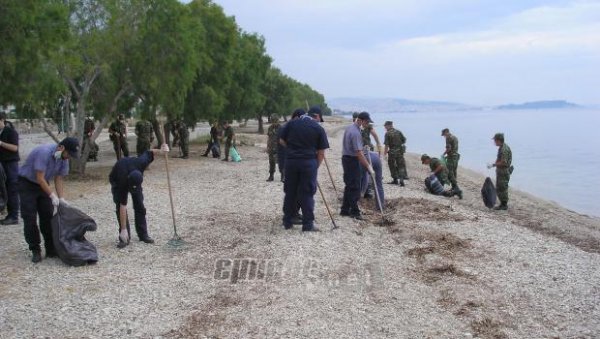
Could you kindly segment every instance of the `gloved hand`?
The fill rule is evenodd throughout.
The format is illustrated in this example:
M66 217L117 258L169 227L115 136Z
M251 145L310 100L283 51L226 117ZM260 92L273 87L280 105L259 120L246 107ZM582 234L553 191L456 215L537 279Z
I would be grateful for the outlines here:
M55 193L51 193L50 196L49 196L52 202L52 205L55 207L59 206L60 202L60 200L56 194Z
M53 207L53 215L56 215L58 211L58 207L60 203L60 201L56 194L55 193L51 193L50 197Z
M488 163L487 165L487 169L490 169L494 167L496 165L492 163Z
M373 168L372 165L369 165L367 168L368 171L371 176L375 176L375 173Z
M70 205L64 198L60 198L59 200L60 204L64 205L65 206L70 206Z
M166 144L162 144L160 149L161 151L166 153L170 152L170 150L169 146L165 143Z

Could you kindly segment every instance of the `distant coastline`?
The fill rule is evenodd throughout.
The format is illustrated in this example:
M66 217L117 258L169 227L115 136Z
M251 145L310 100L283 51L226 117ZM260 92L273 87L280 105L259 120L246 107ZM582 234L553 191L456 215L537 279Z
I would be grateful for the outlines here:
M582 108L582 106L562 100L549 100L547 101L540 101L528 102L520 104L512 104L497 106L496 109L507 110L515 110L538 109L563 109L578 108Z

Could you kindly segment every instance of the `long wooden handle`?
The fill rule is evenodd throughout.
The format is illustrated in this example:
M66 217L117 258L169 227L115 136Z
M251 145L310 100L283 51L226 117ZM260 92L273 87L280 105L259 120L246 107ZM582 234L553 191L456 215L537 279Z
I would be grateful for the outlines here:
M176 223L176 221L174 203L171 184L170 175L168 152L164 153L166 171L167 177L168 187L170 202L172 218L173 225L174 231L174 236L178 238ZM163 135L162 136L164 141L165 136L164 126L164 124L161 129Z

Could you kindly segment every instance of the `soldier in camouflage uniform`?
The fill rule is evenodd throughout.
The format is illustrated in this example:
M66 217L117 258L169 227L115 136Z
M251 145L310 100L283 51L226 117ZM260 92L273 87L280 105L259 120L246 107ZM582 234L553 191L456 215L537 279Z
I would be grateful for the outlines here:
M267 181L274 181L274 177L275 169L277 162L277 158L279 143L279 139L278 134L281 126L277 117L273 116L271 119L271 124L269 128L267 133L268 137L267 147L267 151L269 158L269 176ZM283 168L278 168L281 175Z
M175 121L171 121L170 129L173 137L172 145L173 149L174 147L178 147L180 144L179 125L179 121L177 120L173 120Z
M504 134L498 132L494 137L495 145L499 147L496 162L488 166L487 168L496 167L496 188L498 197L500 201L500 205L494 208L496 210L507 210L509 197L508 192L510 177L513 171L512 160L512 152L509 146L504 143Z
M404 179L407 177L405 169L406 165L404 155L406 149L405 145L406 139L404 135L393 127L393 122L387 120L384 125L386 132L384 139L385 150L384 153L388 158L388 163L393 181L389 184L400 184L400 186L404 186Z
M189 131L187 125L182 121L184 120L180 120L177 125L178 129L177 127L179 138L179 144L182 155L181 158L184 159L188 159L189 155Z
M224 153L225 158L221 161L229 161L229 154L230 150L233 145L235 134L233 128L230 124L232 123L228 121L226 121L223 125L223 135L225 146L225 155Z
M458 148L459 142L457 137L450 133L449 129L447 128L443 130L441 135L446 138L446 148L444 154L446 157L446 166L448 169L448 177L453 190L462 200L462 192L457 183L457 173L458 163L460 158L460 154L458 152Z
M118 119L111 124L109 128L109 135L110 139L113 143L113 146L118 159L122 158L121 157L121 152L124 157L129 157L129 152L127 140L127 127L125 122L125 118L123 114L119 114Z
M449 175L448 169L444 163L440 159L436 158L430 158L427 154L423 154L421 157L422 164L429 165L431 172L428 176L435 175L439 181L443 186L450 184ZM459 194L452 190L446 190L440 194L447 197L451 197Z
M136 149L138 157L142 155L147 150L151 149L151 145L154 140L154 130L150 121L145 120L141 120L136 123L135 129L135 133L137 137Z
M84 123L84 137L83 144L82 153L85 148L89 148L88 161L97 161L97 157L99 148L95 141L91 142L91 138L95 130L95 120L91 117L87 117Z

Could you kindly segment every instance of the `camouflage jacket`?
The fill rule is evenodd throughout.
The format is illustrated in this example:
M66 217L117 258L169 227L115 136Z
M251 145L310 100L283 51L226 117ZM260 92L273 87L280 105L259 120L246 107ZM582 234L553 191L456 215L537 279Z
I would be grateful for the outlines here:
M502 162L502 164L497 166L498 169L507 169L511 167L512 163L512 152L510 148L507 144L503 144L503 145L499 147L497 158L497 162Z
M430 169L433 173L438 167L438 166L442 166L442 170L436 174L436 175L443 185L447 184L449 183L448 176L448 170L447 168L441 160L437 158L431 158L431 162L429 163Z
M399 131L391 127L386 133L384 139L384 145L388 146L390 153L404 153L405 149L404 144L406 143L406 139L404 135Z
M84 134L87 136L89 136L89 134L94 132L95 128L95 121L92 119L86 119L84 123Z
M155 139L153 135L154 131L152 125L149 121L145 120L141 120L136 123L135 130L135 134L139 137L137 138L148 140L151 142Z
M227 143L233 142L232 141L234 133L233 128L232 126L228 126L224 131L223 136L225 139Z
M269 128L267 134L268 135L267 150L270 153L276 153L278 149L278 136L279 130L281 126L279 123L273 123Z
M125 124L121 121L117 120L110 125L109 129L110 139L114 141L115 141L118 135L121 138L126 138L127 136L127 129Z
M180 138L189 138L189 131L187 125L182 121L181 120L178 124L178 129Z
M458 138L451 134L446 137L446 145L447 155L449 156L453 156L458 155L459 143Z

